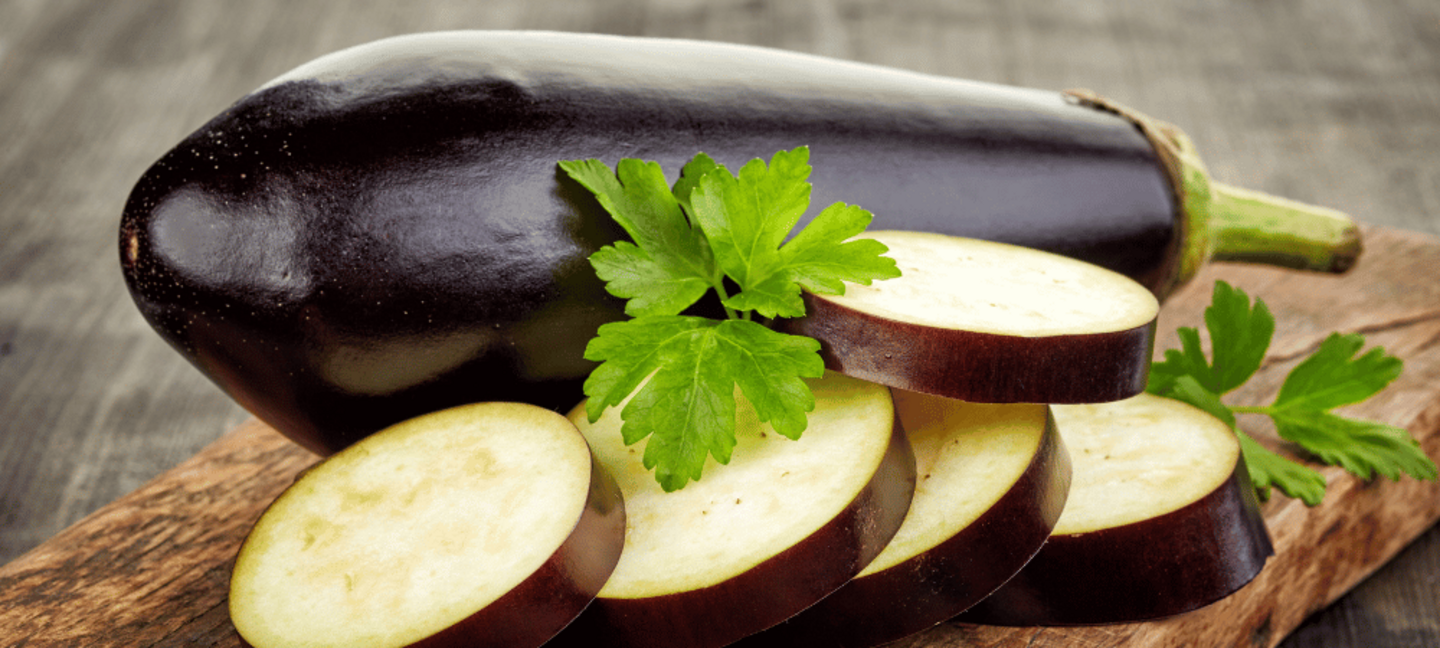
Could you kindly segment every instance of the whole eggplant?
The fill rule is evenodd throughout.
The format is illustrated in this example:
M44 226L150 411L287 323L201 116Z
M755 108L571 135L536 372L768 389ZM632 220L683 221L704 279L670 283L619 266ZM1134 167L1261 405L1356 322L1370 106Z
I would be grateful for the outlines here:
M874 211L876 228L933 231L1022 244L1084 259L1130 275L1163 297L1210 257L1245 258L1338 270L1359 252L1353 226L1341 215L1212 187L1180 133L1093 95L990 85L763 48L705 42L539 32L436 32L387 39L320 57L248 94L174 147L141 176L124 209L118 240L126 283L143 315L161 335L243 406L303 446L325 455L404 418L466 402L511 399L563 410L579 402L581 384L593 365L581 356L599 324L623 318L621 301L607 294L586 258L624 235L590 194L557 170L559 160L640 158L658 161L672 174L701 150L731 168L782 149L810 146L815 209L839 200ZM1252 228L1252 214L1276 212L1298 227Z

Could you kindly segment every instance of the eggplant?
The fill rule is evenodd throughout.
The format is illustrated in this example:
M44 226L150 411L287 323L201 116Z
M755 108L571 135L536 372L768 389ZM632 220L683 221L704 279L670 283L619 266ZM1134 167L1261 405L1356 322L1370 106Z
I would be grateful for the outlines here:
M1248 259L1329 270L1347 268L1360 249L1356 229L1343 215L1231 190L1208 180L1181 133L1096 96L990 85L763 48L692 41L536 32L437 32L390 38L323 56L275 79L238 101L172 148L141 176L127 200L118 232L124 279L141 313L163 337L240 404L305 447L326 455L392 423L446 407L481 400L515 400L563 411L581 399L580 385L592 367L581 352L600 324L624 317L620 301L606 293L586 260L591 252L624 236L591 195L557 170L559 160L632 157L658 161L672 174L700 150L728 166L804 144L812 150L814 201L855 203L877 214L876 226L982 238L1059 252L1129 275L1163 298L1208 259Z

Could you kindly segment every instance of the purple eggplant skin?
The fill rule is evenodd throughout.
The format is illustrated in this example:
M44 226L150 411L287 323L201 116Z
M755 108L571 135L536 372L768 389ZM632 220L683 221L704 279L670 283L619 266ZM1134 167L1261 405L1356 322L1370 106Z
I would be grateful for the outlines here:
M1082 533L1053 535L1028 565L995 592L953 620L964 623L1010 626L1070 626L1130 623L1170 617L1204 607L1225 598L1253 580L1275 552L1244 460L1240 458L1230 478L1204 497L1170 513L1129 524Z
M1150 141L1131 120L1052 92L983 84L762 48L690 41L536 32L449 32L393 38L321 57L247 95L171 149L140 178L124 208L119 243L124 276L138 309L160 334L241 405L305 447L325 455L395 422L444 407L482 400L514 400L565 410L581 400L581 384L593 366L582 355L599 324L623 318L623 303L606 293L586 257L624 235L591 195L558 170L557 161L597 157L610 165L625 157L657 160L674 179L685 161L701 150L733 169L751 159L807 144L811 151L814 214L836 200L859 205L875 213L874 227L943 232L1047 249L1110 267L1160 292L1170 290L1186 230L1173 189Z

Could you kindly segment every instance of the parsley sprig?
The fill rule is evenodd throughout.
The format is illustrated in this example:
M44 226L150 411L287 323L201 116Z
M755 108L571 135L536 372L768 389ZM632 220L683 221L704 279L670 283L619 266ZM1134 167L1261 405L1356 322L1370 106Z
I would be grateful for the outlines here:
M867 284L901 274L882 243L868 239L850 240L868 227L873 215L859 207L837 203L826 208L789 240L785 241L809 207L811 190L808 147L775 153L768 165L759 158L746 163L736 175L701 152L687 163L671 187L658 163L622 158L613 170L595 159L560 162L561 169L594 194L601 205L632 238L597 250L589 260L611 294L626 299L625 312L633 319L601 325L584 356L601 363L586 380L587 416L594 423L606 408L624 403L622 435L627 445L649 438L642 460L667 492L699 479L708 456L726 465L735 444L736 388L754 407L759 419L786 437L798 439L816 402L804 379L824 375L817 340L774 331L755 319L804 316L801 288L823 294L844 294L845 282ZM722 321L682 314L713 289L728 317Z
M1270 416L1280 437L1295 444L1325 464L1337 465L1363 479L1371 479L1377 474L1396 480L1403 473L1419 479L1437 479L1437 465L1423 453L1415 439L1404 429L1381 423L1343 417L1330 410L1364 401L1388 386L1402 372L1403 362L1378 347L1357 356L1366 343L1360 334L1330 334L1318 348L1289 373L1271 406L1230 406L1220 398L1247 382L1261 367L1275 330L1275 318L1260 298L1252 303L1245 292L1219 280L1203 317L1210 336L1212 361L1205 356L1197 328L1179 328L1180 350L1166 350L1164 360L1152 364L1148 392L1190 403L1225 421L1237 432L1251 481L1262 499L1268 499L1272 486L1312 507L1321 502L1327 483L1317 471L1271 451L1238 428L1236 414L1258 414Z

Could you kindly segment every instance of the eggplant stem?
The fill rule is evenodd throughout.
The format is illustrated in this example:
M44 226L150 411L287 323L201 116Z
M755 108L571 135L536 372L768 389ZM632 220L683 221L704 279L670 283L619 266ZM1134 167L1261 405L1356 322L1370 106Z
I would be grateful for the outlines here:
M1359 228L1347 215L1337 211L1255 191L1212 182L1209 226L1213 260L1260 263L1297 269L1339 273L1351 269L1361 252L1362 246Z
M1360 228L1346 215L1337 211L1212 181L1191 139L1178 128L1083 88L1065 91L1067 99L1121 116L1132 122L1154 145L1159 163L1172 185L1181 223L1177 263L1170 276L1160 278L1151 287L1161 299L1190 280L1210 261L1232 261L1264 264L1306 270L1340 273L1353 267L1362 250Z

